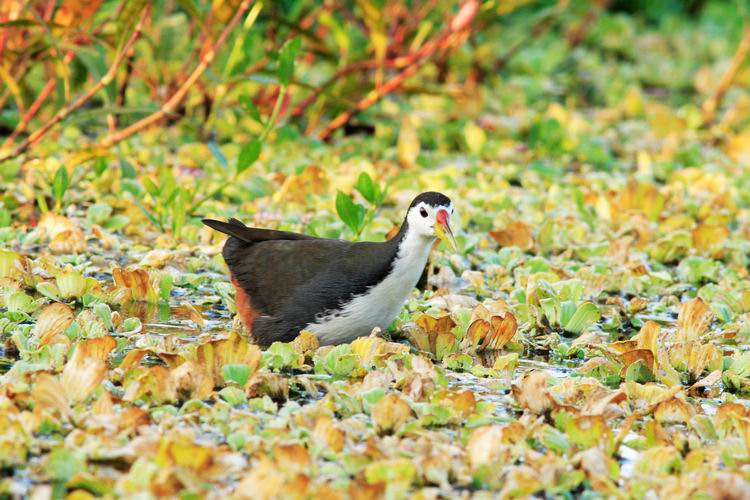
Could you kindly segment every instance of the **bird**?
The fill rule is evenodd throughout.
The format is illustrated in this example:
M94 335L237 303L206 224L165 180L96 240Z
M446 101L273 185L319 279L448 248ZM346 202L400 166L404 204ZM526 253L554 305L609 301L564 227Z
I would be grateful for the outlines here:
M389 240L378 242L321 238L298 233L249 227L233 217L226 222L203 218L203 224L229 236L221 252L230 272L230 280L236 290L235 301L238 315L254 342L264 348L275 342L291 342L305 329L315 335L321 345L339 345L370 334L377 326L384 331L398 315L422 275L435 242L440 239L457 252L456 241L451 227L455 210L449 197L439 192L423 192L414 198L396 235Z

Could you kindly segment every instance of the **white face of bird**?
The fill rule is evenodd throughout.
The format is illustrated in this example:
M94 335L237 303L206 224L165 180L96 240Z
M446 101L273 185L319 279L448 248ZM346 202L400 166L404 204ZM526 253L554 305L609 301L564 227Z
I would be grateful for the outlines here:
M409 227L409 231L428 238L437 238L445 242L450 246L452 250L457 251L457 247L453 233L452 226L455 226L455 222L457 218L452 204L444 205L431 205L427 203L421 202L410 208L407 216L407 220Z

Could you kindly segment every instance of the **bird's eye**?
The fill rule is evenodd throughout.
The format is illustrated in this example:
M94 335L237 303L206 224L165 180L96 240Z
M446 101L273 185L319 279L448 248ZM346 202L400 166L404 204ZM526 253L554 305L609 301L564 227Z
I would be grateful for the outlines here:
M420 208L420 215L424 218L426 218L428 215L428 213L424 207Z

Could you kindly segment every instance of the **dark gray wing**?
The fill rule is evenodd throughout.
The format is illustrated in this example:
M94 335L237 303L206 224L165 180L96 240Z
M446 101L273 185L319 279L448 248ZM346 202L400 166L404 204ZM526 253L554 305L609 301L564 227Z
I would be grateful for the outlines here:
M260 344L266 345L275 340L288 341L293 339L302 327L315 321L315 315L322 312L337 310L354 296L362 293L384 279L390 270L392 262L398 249L398 242L393 240L381 243L367 242L353 243L348 241L320 239L262 241L257 243L247 243L231 237L224 248L224 257L233 275L251 298L253 308L262 314L253 324L253 335Z

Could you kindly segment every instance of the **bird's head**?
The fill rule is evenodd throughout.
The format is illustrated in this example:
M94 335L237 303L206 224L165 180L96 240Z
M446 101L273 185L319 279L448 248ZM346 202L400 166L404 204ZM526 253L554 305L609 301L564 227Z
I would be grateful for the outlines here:
M438 192L424 192L417 196L410 205L406 218L410 232L414 231L415 233L428 238L437 238L447 243L456 252L457 246L450 223L454 220L454 209L451 200L446 196Z

